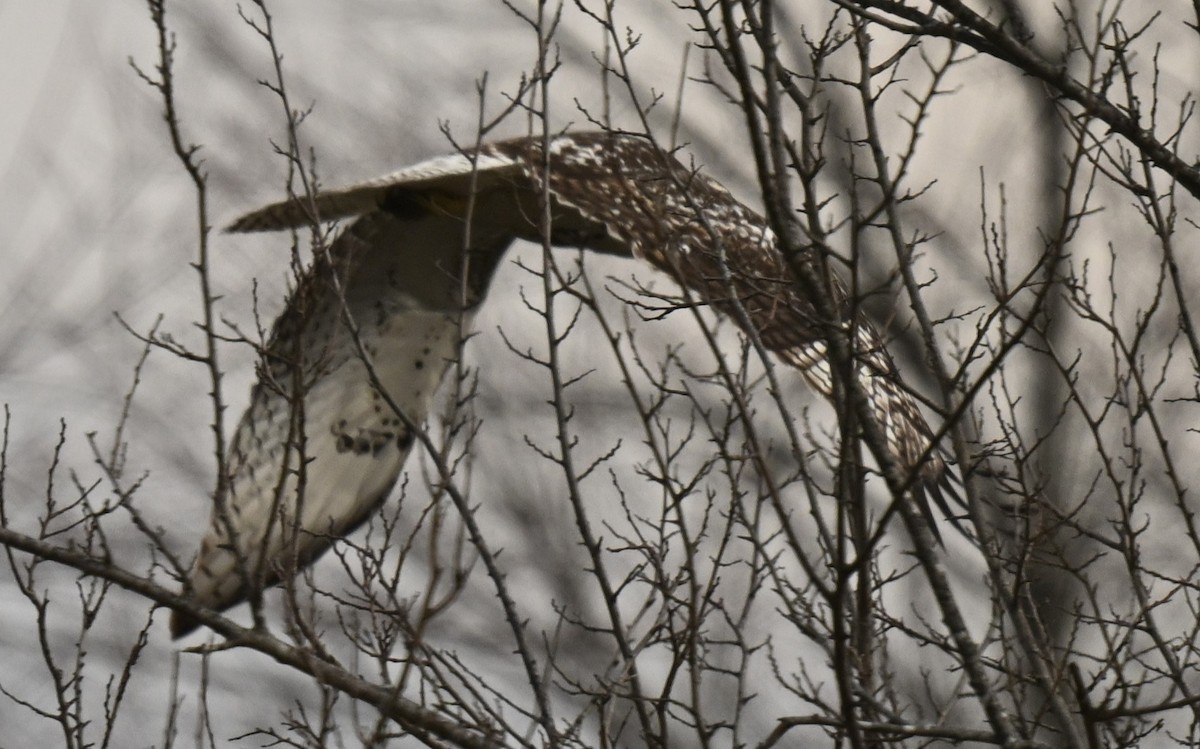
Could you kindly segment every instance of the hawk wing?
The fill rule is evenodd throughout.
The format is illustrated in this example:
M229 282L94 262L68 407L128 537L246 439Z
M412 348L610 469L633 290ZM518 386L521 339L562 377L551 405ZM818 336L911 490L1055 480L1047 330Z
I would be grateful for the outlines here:
M420 192L437 193L466 199L474 185L476 194L489 191L502 180L522 179L523 165L518 160L497 154L478 153L474 154L463 153L434 158L375 179L334 191L321 192L312 199L295 198L272 204L242 216L228 227L228 232L252 232L298 228L366 214L386 206L389 196L399 189L415 193Z
M289 577L368 517L395 484L445 370L458 357L462 334L504 250L517 238L540 240L542 194L550 196L550 241L643 258L721 311L738 310L737 324L751 326L767 348L801 371L822 394L830 395L829 376L814 309L801 294L765 220L710 178L683 165L642 137L582 132L550 139L525 138L486 144L476 151L434 159L349 188L273 204L244 216L229 227L237 232L285 229L354 216L355 220L309 268L273 329L249 406L230 443L224 494L218 497L188 583L197 603L222 610L246 598L251 592ZM931 434L872 326L859 322L860 374L900 465L920 472L916 495L932 525L924 489L949 513L941 494L949 473L937 454L924 458ZM188 633L197 623L177 612L171 620L174 637Z
M739 326L751 328L765 347L785 362L799 369L810 385L827 398L834 395L817 310L804 295L766 219L740 202L716 181L696 169L685 166L644 137L583 133L555 138L544 152L542 138L522 139L493 144L489 153L524 163L536 187L545 184L560 212L569 209L603 224L609 247L648 261L715 308L731 315ZM932 499L955 526L959 524L946 499L959 500L950 471L940 454L930 448L932 433L871 321L860 315L855 321L857 374L899 467L916 474L911 490L935 537L939 532L928 501ZM849 295L840 278L831 278L832 301L849 314ZM804 254L797 261L812 262Z

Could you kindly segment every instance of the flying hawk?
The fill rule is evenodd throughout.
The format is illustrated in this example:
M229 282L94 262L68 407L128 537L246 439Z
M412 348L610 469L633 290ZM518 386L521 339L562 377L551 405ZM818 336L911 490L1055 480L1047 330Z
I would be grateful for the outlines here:
M766 221L708 176L687 167L642 136L590 132L509 140L428 161L353 187L273 204L238 219L230 232L280 230L348 218L355 219L305 273L274 327L250 404L229 445L227 486L217 502L187 585L197 604L223 610L294 573L366 519L393 488L445 371L458 356L462 332L485 293L502 254L517 239L541 240L543 194L549 197L551 243L640 258L668 274L701 299L752 328L765 347L802 373L821 394L832 395L830 373L813 306L799 288ZM929 446L932 435L872 324L857 320L858 373L899 465L918 473L913 492L932 527L927 495L949 513L942 491L949 489L947 465ZM175 611L170 625L176 638L196 628L197 622ZM360 343L387 398L371 384ZM847 305L845 288L835 280L836 302Z

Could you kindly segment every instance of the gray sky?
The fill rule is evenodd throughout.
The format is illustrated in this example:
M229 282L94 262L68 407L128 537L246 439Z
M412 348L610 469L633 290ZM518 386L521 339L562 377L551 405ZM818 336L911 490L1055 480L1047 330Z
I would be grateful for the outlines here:
M0 68L6 72L0 78L0 96L6 105L0 109L0 174L4 170L29 127L35 125L34 112L38 98L45 90L43 85L55 56L67 53L67 45L63 44L67 29L66 16L71 4L64 1L36 3L9 0L0 5Z

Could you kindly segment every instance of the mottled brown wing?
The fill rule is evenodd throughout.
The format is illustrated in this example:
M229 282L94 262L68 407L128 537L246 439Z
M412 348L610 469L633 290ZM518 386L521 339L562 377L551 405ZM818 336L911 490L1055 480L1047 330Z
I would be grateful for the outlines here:
M715 308L731 315L739 325L752 327L766 348L802 371L807 380L826 397L833 396L829 370L814 306L806 299L778 247L776 237L764 218L738 201L719 183L667 154L643 137L588 133L554 139L549 146L549 159L538 138L496 144L489 153L527 163L537 184L546 183L556 202L606 226L607 233L634 254L664 271ZM955 518L945 498L956 498L948 468L938 452L928 450L932 435L916 403L902 383L892 360L870 320L858 319L856 348L860 379L887 438L890 450L903 468L918 473L913 492L935 535L938 531L926 499L930 495L949 518ZM834 277L834 303L846 305L844 286Z

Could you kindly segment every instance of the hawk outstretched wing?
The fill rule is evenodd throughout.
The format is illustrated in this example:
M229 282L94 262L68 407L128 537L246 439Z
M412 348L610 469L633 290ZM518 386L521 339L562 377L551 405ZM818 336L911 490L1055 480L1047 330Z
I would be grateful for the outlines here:
M221 610L294 573L367 518L394 486L444 373L457 358L462 337L504 251L516 239L540 240L543 193L550 198L550 242L640 258L665 271L707 303L752 327L764 346L801 372L818 391L830 397L832 387L816 313L799 288L766 221L712 179L685 166L641 136L578 132L549 139L525 138L486 144L477 150L435 159L353 187L273 204L236 220L229 231L244 232L302 227L347 217L355 220L308 269L273 329L252 398L229 446L224 496L218 497L188 584L197 603ZM932 528L928 494L949 514L943 492L950 490L948 466L929 446L932 434L871 323L859 319L856 346L861 380L899 465L916 473L913 491ZM176 611L171 632L178 638L198 625ZM846 304L845 288L835 282L835 302ZM365 361L370 361L379 386L373 385Z

